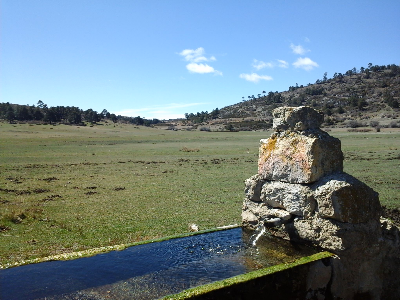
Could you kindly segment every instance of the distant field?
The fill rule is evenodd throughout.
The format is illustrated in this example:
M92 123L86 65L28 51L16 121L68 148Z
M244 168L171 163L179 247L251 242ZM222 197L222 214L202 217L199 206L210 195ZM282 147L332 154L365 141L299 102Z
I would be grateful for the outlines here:
M257 164L259 140L269 136L270 132L235 132L173 131L123 125L106 124L89 127L13 124L0 123L0 259L2 264L28 259L104 246L127 243L179 233L188 232L188 223L197 223L201 230L240 222L244 180L257 172ZM341 139L345 158L345 171L365 182L379 192L382 204L400 209L400 132L360 133L349 133L345 131L333 131L329 134Z

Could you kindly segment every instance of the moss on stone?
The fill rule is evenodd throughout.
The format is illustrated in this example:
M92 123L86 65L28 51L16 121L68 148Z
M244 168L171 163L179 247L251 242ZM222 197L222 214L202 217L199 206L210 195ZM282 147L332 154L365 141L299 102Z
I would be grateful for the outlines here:
M196 296L205 295L210 292L216 290L225 288L250 281L261 277L265 277L275 273L299 266L307 264L315 261L335 256L332 253L324 251L310 256L303 257L291 263L281 264L265 268L229 278L224 280L218 281L208 284L188 289L177 294L171 295L166 296L160 299L167 300L178 300L189 299Z

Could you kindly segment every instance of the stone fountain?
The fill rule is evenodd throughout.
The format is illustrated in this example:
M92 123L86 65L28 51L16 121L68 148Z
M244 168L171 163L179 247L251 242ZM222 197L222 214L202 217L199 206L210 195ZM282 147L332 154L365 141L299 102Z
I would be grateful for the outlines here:
M245 197L242 213L242 226L248 229L255 230L261 226L267 228L270 233L297 242L308 243L336 254L328 264L321 264L313 268L308 275L310 283L307 299L400 299L400 238L399 229L381 217L381 208L377 192L352 176L343 172L343 155L340 141L320 129L323 119L323 113L306 106L300 107L281 107L273 111L273 133L269 138L260 140L258 173L245 181Z

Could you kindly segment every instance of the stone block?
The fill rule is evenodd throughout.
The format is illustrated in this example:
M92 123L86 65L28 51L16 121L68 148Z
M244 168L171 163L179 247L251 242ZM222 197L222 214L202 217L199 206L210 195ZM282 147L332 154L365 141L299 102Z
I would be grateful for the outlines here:
M306 218L309 218L314 212L316 206L316 202L313 196L313 192L308 186L301 184L293 184L284 182L274 181L266 181L262 188L260 200L270 206L274 208L279 208L284 209L291 214L294 215Z
M302 131L310 129L318 129L321 125L323 123L324 117L323 113L312 108L304 106L298 107L284 107L276 108L273 112L273 128L277 131L291 130L298 131Z
M295 132L285 132L274 134L269 138L260 141L258 168L258 172L264 180L273 180L294 183L313 183L326 175L343 171L343 154L341 150L341 144L339 139L332 137L328 134L320 130L314 130L302 134Z
M365 223L372 220L379 221L381 213L381 208L379 200L378 193L376 192L365 184L352 176L345 173L340 174L336 174L325 177L313 185L315 199L318 204L318 215L322 218L327 218L334 219L341 222L352 223Z

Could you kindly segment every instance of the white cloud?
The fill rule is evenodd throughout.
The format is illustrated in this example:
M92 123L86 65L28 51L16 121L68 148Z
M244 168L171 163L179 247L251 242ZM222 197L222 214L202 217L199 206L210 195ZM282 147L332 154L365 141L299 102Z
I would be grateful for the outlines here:
M121 111L113 112L117 115L119 115L131 117L135 117L140 116L147 119L154 119L154 118L162 120L171 119L184 118L184 113L177 112L182 108L202 105L205 103L171 103L164 105L156 105L148 107L141 108L135 109L125 109Z
M205 74L206 73L213 73L216 75L222 75L222 72L216 70L212 67L207 64L202 64L194 63L195 62L188 64L186 67L190 72L195 73Z
M310 50L303 48L303 46L299 45L295 45L292 43L291 42L290 48L292 49L293 53L300 55L304 55L306 53L310 51Z
M319 65L315 62L310 59L311 58L306 57L304 58L298 58L293 64L293 66L297 68L301 68L307 71L309 71L316 67L319 67Z
M254 58L252 66L256 69L259 70L265 68L273 68L274 66L274 64L270 62L267 63L262 61L257 61L259 60L255 59Z
M288 68L289 63L283 60L277 60L278 62L278 66L282 68Z
M210 56L212 57L208 58L205 56L205 52L204 48L200 47L199 48L192 50L194 49L186 49L179 53L179 55L183 56L186 61L193 62L198 63L196 62L211 61L216 61L216 60L215 56Z
M195 73L204 74L208 73L212 73L215 75L221 75L222 77L222 72L216 70L211 66L207 64L199 63L202 62L207 62L216 61L215 55L208 58L205 56L205 52L204 48L200 47L196 49L186 49L179 53L179 55L183 56L186 61L191 62L185 66L190 72Z
M207 61L207 58L204 56L205 52L204 48L200 47L194 50L192 49L186 49L179 53L179 55L183 56L186 61L194 62Z
M270 76L264 75L259 75L255 73L249 74L243 74L245 73L241 74L240 75L239 77L248 81L252 82L257 83L261 80L272 80L274 79Z

